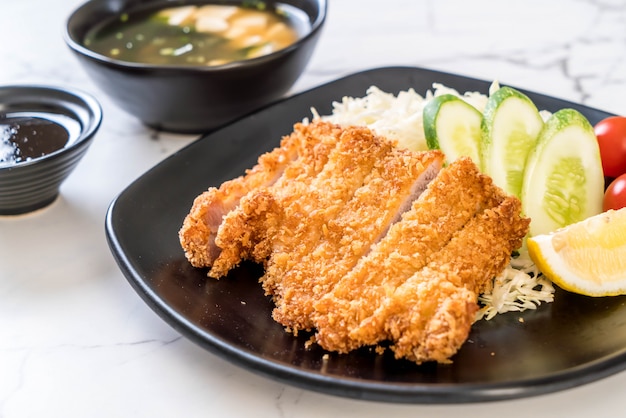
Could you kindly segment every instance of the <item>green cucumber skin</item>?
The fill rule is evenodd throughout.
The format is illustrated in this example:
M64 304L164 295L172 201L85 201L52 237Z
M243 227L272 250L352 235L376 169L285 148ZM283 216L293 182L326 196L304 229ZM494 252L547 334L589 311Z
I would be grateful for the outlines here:
M428 148L431 149L440 149L437 132L436 125L437 116L441 108L446 102L460 100L458 97L451 94L445 94L440 96L436 96L427 103L423 110L423 121L424 131Z
M556 138L563 140L563 135L559 135L562 130L571 127L576 127L589 137L589 143L590 147L585 155L581 155L582 161L597 161L597 167L586 165L590 171L586 171L585 178L587 185L587 192L582 199L583 204L579 218L571 219L569 223L577 222L601 212L601 204L603 193L604 178L601 166L601 161L599 147L595 138L594 128L583 114L573 109L565 108L554 113L546 122L539 136L536 146L529 155L522 191L523 212L532 218L534 214L541 218L546 218L543 214L547 210L544 205L544 200L547 195L539 196L532 192L538 180L535 173L539 164L546 158L543 154ZM568 222L561 225L555 225L551 228L546 228L543 220L535 226L531 221L531 235L549 233L554 227L566 227ZM569 144L564 143L556 143L565 149ZM543 208L538 212L539 208Z
M549 141L557 132L570 125L578 125L588 133L595 136L594 128L587 119L586 117L576 110L568 108L564 108L554 113L545 123L539 138L543 139L537 143L536 149L540 150L545 142Z
M441 113L446 111L446 107L452 106L452 115L462 117L461 125L468 126L466 118L466 114L473 114L477 120L476 127L477 132L480 132L480 124L482 120L482 113L462 98L452 94L446 94L432 98L424 107L423 114L423 126L427 145L429 149L438 149L442 150L447 154L446 159L448 164L465 153L459 153L455 145L460 145L452 138L448 138L440 133L441 117L447 116ZM468 154L480 169L480 137L475 137L475 135L468 135L465 140L470 148L474 148L475 152ZM462 110L462 114L458 114L458 111L459 105ZM453 143L447 143L449 139L453 139ZM443 146L440 141L444 141Z
M521 185L527 160L530 153L536 144L529 144L525 150L521 150L516 157L520 160L521 171L519 172L520 178L520 185L512 187L496 173L498 165L494 165L494 148L496 144L500 145L497 138L494 139L497 113L504 104L511 99L516 99L528 107L530 111L536 115L536 119L537 125L543 126L543 121L536 106L529 97L517 90L509 87L504 86L499 89L490 96L483 112L483 118L481 126L482 138L480 145L480 150L481 171L493 177L495 182L507 192L521 199ZM538 136L533 138L535 142ZM505 142L509 138L504 138Z
M488 121L494 121L494 115L502 102L513 97L522 100L539 112L532 100L522 93L512 88L505 86L503 86L491 95L485 106L481 128L482 134L483 132L480 150L481 159L482 163L481 168L484 173L488 171L487 165L492 143L491 139L493 135L493 124Z

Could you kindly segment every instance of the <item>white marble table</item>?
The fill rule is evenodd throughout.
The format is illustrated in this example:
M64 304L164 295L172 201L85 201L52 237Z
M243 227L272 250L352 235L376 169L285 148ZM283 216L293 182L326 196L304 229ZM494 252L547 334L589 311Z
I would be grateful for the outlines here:
M80 88L100 98L105 115L102 127L87 155L62 188L60 199L45 209L18 217L0 217L0 417L195 417L216 416L239 417L445 417L608 416L625 409L626 372L580 387L527 399L468 405L403 405L358 401L319 394L287 386L243 370L189 342L153 313L133 291L114 262L104 238L104 215L109 204L132 180L197 137L157 133L142 126L136 119L117 108L88 78L61 39L65 18L82 0L4 0L1 6L3 17L0 27L0 83L43 83ZM626 114L626 0L527 0L522 2L439 0L331 0L329 18L318 48L304 75L293 88L294 93L359 70L388 65L421 66L501 82L582 103L612 112Z

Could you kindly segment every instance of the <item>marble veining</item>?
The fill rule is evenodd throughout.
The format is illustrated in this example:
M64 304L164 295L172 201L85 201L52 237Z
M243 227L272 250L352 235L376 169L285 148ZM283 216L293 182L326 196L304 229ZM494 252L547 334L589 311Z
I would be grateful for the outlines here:
M82 162L63 186L59 200L43 210L17 217L0 217L0 418L43 417L290 417L464 417L505 416L509 417L608 416L624 409L625 372L573 389L528 399L482 404L460 405L398 405L339 398L312 392L277 382L236 367L182 337L144 304L124 279L106 245L103 226L106 210L112 199L141 174L198 137L152 131L118 108L92 83L62 40L64 20L82 0L23 0L2 2L0 83L5 84L29 83L73 86L94 94L101 101L105 117L97 138ZM592 106L614 113L626 114L626 0L528 0L521 2L442 0L330 0L328 21L312 61L290 93L295 93L357 71L387 65L419 66L508 84Z

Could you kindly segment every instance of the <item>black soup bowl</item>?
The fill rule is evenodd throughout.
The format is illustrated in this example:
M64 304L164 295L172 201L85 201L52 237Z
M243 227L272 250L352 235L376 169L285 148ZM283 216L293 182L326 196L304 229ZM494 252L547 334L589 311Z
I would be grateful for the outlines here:
M239 5L247 2L242 0L210 1L206 0L92 0L83 4L70 15L66 25L65 40L95 84L121 108L140 119L145 125L160 130L183 133L201 133L210 131L280 98L290 89L303 72L313 53L326 18L327 0L284 0L263 2L268 7L285 5L306 17L309 27L295 43L267 55L215 66L185 65L161 65L129 62L111 58L95 52L85 46L85 37L94 26L129 13L175 6L212 4Z

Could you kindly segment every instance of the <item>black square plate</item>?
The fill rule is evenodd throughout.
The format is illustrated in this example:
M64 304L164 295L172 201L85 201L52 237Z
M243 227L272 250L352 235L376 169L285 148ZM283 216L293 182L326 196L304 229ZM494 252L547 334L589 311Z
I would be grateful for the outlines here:
M209 187L238 176L254 164L260 154L277 146L282 135L290 133L294 123L311 116L310 108L315 106L321 114L331 113L333 101L340 101L343 96L363 97L372 84L392 94L413 87L421 96L437 82L458 90L487 92L490 82L418 68L393 67L374 69L354 74L271 105L207 135L163 161L134 182L112 202L106 217L106 231L111 250L128 281L151 308L174 328L194 342L242 367L289 384L339 396L390 402L425 403L453 403L497 400L523 397L556 391L586 383L620 371L626 367L626 297L588 298L556 290L554 302L533 311L500 315L490 321L481 321L475 324L468 340L449 365L426 364L419 366L409 362L394 360L391 354L378 355L366 348L345 355L328 354L318 347L304 348L308 335L292 336L271 318L272 302L265 297L257 280L262 272L257 265L244 265L219 281L206 278L204 271L189 266L179 245L177 233L195 197ZM568 106L580 110L593 124L610 114L580 105L525 91L540 109L554 111Z

